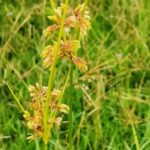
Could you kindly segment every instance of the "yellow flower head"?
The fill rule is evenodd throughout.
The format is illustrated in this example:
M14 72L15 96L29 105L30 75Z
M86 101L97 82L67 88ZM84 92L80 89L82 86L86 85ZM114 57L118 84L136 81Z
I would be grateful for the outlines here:
M84 4L83 4L81 5L80 5L76 8L74 13L76 20L80 27L80 32L82 36L86 34L87 30L91 29L90 28L90 21L89 20L90 18L88 14L88 11L86 11L84 15L82 15L83 7L84 9Z
M55 31L59 28L61 27L55 24L48 27L48 28L43 31L44 36L46 37L51 34L51 33Z
M61 42L61 46L60 46L62 50L66 51L67 52L73 52L71 53L76 54L78 49L80 48L80 41L76 40L72 40L65 42Z
M49 46L46 46L42 53L42 57L44 58L44 67L46 68L50 67L53 61L54 57L54 50L55 46L47 45ZM64 53L60 51L59 50L58 58L60 58L64 56Z
M34 100L38 100L46 98L45 97L47 88L45 87L40 87L40 86L37 82L35 87L32 85L29 86L28 89L30 91L30 95L33 101Z
M62 121L62 117L57 117L56 119L55 117L54 123L56 126L60 126Z
M79 70L83 71L87 71L87 65L86 61L78 57L74 57L76 58L72 58L72 60L74 63L79 69Z

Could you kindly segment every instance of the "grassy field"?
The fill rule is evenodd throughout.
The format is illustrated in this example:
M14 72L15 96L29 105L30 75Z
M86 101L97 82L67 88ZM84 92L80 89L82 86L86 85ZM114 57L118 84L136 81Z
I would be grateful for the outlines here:
M75 68L74 75L74 85L72 101L73 101L73 134L74 150L150 150L150 51L150 0L89 0L89 7L91 18L91 29L86 37L81 44L82 46L78 54L86 59L88 63L88 71L84 73ZM48 21L47 16L53 13L48 1L44 0L0 0L0 150L43 150L43 144L41 140L38 140L30 142L26 139L29 132L21 112L8 89L5 82L9 83L15 93L21 101L22 105L28 110L30 98L27 86L38 82L47 86L49 71L43 68L41 56L41 51L48 42L42 34L43 30L52 22ZM52 137L49 141L49 150L68 150L68 118L65 114L62 126L54 129ZM55 83L55 87L62 87L68 71L68 61L64 59L58 62L57 66L58 70L56 74ZM75 7L81 0L70 0L70 6ZM64 103L68 104L68 87L63 100ZM61 0L55 0L58 5Z

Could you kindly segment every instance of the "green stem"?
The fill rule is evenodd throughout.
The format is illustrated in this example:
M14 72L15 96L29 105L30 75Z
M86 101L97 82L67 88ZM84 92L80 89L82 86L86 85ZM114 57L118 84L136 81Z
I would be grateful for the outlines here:
M8 83L6 83L11 93L19 106L23 113L25 113L25 110L21 104L19 100L14 93Z
M62 100L64 94L68 83L69 81L71 70L71 64L69 70L67 77L62 91L59 99L58 104L60 104ZM58 109L57 108L55 112L54 112L51 122L52 120L51 126L50 126L48 131L49 133L52 128L53 126L53 121L54 121L56 116L58 112Z
M65 8L63 14L61 25L58 38L57 43L55 46L54 50L55 50L54 58L51 68L50 76L49 77L48 88L47 93L46 104L44 114L44 143L46 144L48 141L48 135L49 133L47 132L48 128L48 110L49 112L48 107L49 105L51 92L53 84L54 76L54 74L55 70L58 57L58 53L60 48L60 42L63 35L64 24L67 10L68 5L68 1L70 0L66 0L65 3Z
M69 72L68 73L64 86L59 99L58 104L60 104L62 100L65 90L69 81L70 76L72 67L72 64L70 64Z
M53 0L50 0L51 7L52 7L54 11L55 8L55 4Z
M36 146L36 150L40 150L39 142L37 138L35 141Z
M44 144L44 150L47 150L48 147L47 144Z
M131 118L131 125L133 134L136 147L136 150L140 150L140 148L138 140L136 133L136 132L133 121L132 120Z
M73 126L72 121L72 98L73 84L73 64L71 61L71 65L70 78L70 86L69 101L69 105L70 109L69 114L69 149L72 150L73 149L72 144L72 124Z

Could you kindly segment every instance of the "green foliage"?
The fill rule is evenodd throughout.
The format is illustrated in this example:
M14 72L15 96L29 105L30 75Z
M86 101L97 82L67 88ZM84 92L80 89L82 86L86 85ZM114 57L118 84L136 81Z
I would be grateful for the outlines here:
M87 72L83 74L76 68L74 72L74 86L72 99L73 103L73 135L74 149L81 150L113 150L132 150L136 149L136 145L135 134L137 138L141 150L150 150L150 128L149 124L150 120L150 74L150 55L149 51L150 47L150 18L149 14L150 6L150 2L145 0L134 1L132 0L94 0L89 2L89 7L91 14L91 19L92 27L85 39L81 42L88 44L83 44L78 54L84 56L88 63L89 68ZM43 146L41 141L31 142L29 143L26 138L28 131L25 122L19 109L4 81L9 83L25 108L29 108L29 103L30 97L27 88L28 85L37 82L47 85L49 71L44 72L40 55L45 42L42 32L50 22L47 17L52 11L48 1L44 0L34 0L30 1L18 0L9 1L11 0L0 1L0 79L0 149L5 150L30 150L34 149L39 150L39 146ZM49 142L49 149L54 150L61 150L68 149L68 123L65 121L61 128L55 129ZM62 87L67 74L66 59L58 62L58 66L60 70L56 73L56 87ZM68 100L69 89L68 88L63 100L65 103L69 103ZM79 1L70 1L70 6L75 7ZM67 121L67 117L64 116L64 120ZM135 127L135 133L133 132Z

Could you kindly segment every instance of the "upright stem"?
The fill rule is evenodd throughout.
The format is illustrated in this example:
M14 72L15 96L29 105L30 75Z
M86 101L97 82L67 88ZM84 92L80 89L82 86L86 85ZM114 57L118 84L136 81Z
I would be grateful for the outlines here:
M64 94L68 83L70 78L70 76L72 69L72 61L70 64L69 70L65 83L62 91L59 99L58 104L60 104L62 100Z
M58 102L59 105L61 102L65 91L70 78L71 68L71 62L70 64L69 71L64 85L59 99ZM52 120L51 126L49 128L48 132L50 132L53 126L53 121L54 121L56 116L58 112L58 109L56 109L56 110L53 114L52 118L51 122Z
M54 11L55 8L55 4L53 0L50 0L50 3Z
M136 147L136 150L140 150L140 148L138 140L136 133L136 132L132 118L131 119L131 125L134 139Z
M36 146L36 150L40 150L40 148L39 143L37 138L35 141Z
M46 131L48 131L48 111L49 111L48 107L49 105L51 92L53 84L54 74L55 70L58 57L58 53L60 49L60 42L63 35L63 31L65 19L68 5L68 1L70 0L65 0L65 8L63 13L61 25L58 38L57 43L55 46L54 50L55 50L54 58L51 68L51 70L49 78L48 87L46 100L46 104L44 114L44 143L47 144L48 142L48 134L50 134ZM52 4L53 4L53 1L51 0ZM54 5L52 5L53 6L54 8Z
M70 78L70 86L69 101L69 105L70 109L69 114L69 150L72 150L73 149L72 144L73 144L72 139L72 124L73 126L72 119L72 98L73 84L73 64L71 61L71 65Z
M24 114L25 113L26 113L25 109L24 109L19 100L14 93L8 83L6 83L11 93L16 101L18 105Z
M44 150L47 150L48 145L45 143L44 146Z

